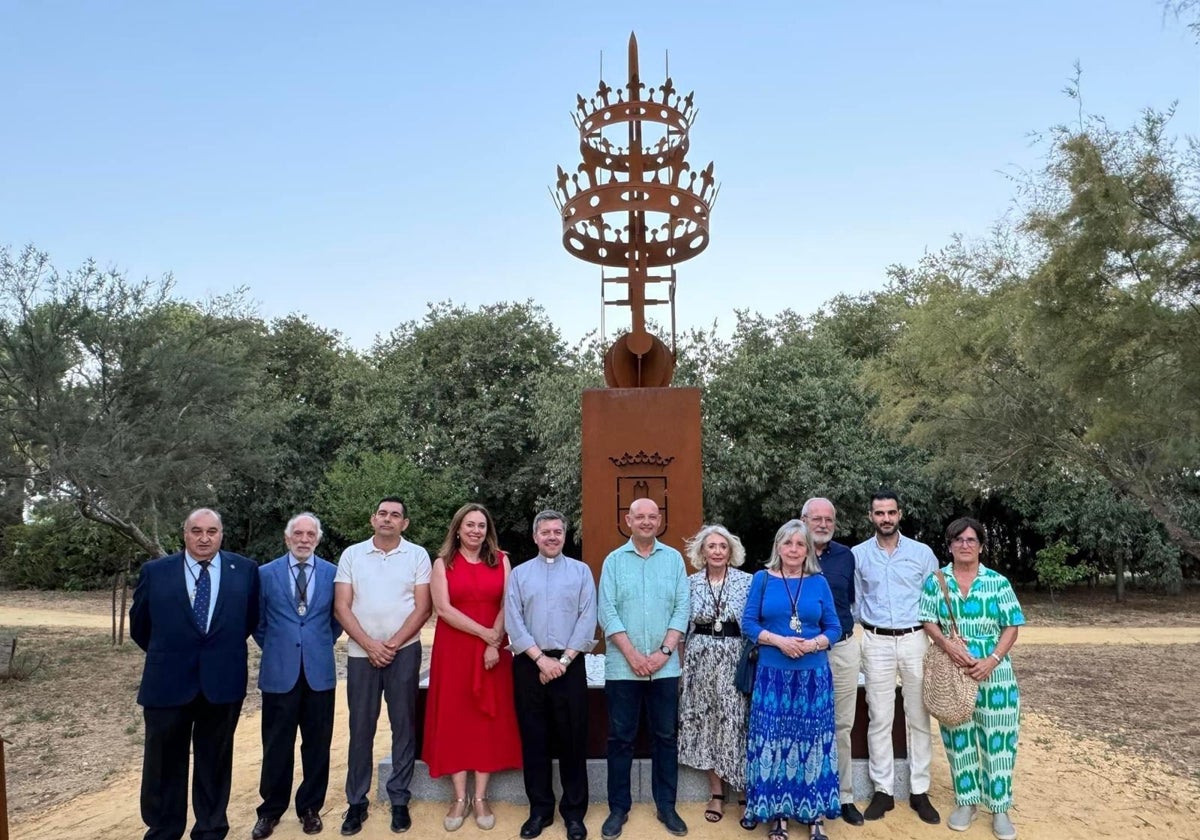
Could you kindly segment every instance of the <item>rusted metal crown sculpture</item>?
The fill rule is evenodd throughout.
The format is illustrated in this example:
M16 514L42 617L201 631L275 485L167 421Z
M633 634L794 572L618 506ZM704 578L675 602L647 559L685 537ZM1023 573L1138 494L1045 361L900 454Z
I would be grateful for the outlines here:
M710 212L717 193L711 162L697 174L684 159L689 149L689 131L696 114L691 93L681 97L670 78L643 98L645 87L640 80L636 37L631 33L628 51L628 83L623 91L610 88L602 79L591 100L578 96L574 119L580 134L582 162L571 176L559 166L554 197L561 214L564 248L574 256L601 267L601 297L604 305L628 306L631 311L631 330L619 336L605 354L605 378L609 387L662 387L670 384L675 364L675 265L701 253L708 246ZM646 305L671 304L672 349L646 330ZM607 284L626 284L628 296L614 301L603 300ZM667 299L647 299L647 284L667 284ZM643 138L643 124L657 125L662 131L656 142ZM627 145L614 145L605 132L627 131ZM605 269L617 270L608 276Z

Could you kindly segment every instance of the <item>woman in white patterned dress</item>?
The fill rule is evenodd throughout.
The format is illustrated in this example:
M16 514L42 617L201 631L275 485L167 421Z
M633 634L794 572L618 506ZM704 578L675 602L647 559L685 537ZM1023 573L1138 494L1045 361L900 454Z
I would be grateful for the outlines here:
M689 627L685 642L679 713L678 762L707 772L712 797L705 809L705 820L715 823L723 818L726 783L737 792L745 789L746 733L748 699L734 688L733 679L742 643L739 623L753 576L737 569L745 560L745 550L740 540L721 525L705 525L687 544L687 555L693 567L700 570L689 577L691 607Z

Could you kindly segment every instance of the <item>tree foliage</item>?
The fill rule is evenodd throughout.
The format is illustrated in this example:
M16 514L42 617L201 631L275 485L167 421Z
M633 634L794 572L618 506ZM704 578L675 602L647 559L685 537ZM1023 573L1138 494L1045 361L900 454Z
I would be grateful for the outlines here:
M185 509L213 499L212 486L228 474L228 465L240 454L254 451L261 429L241 423L240 402L256 378L242 337L248 327L237 295L193 307L170 298L170 280L135 282L89 263L74 272L59 273L45 255L29 247L17 256L0 247L0 411L13 451L5 479L25 483L33 496L69 501L82 517L113 528L151 557L163 553L163 533L176 532Z
M1165 136L1166 116L1149 112L1139 127L1119 133L1099 123L1053 132L1046 169L1025 186L1025 213L1017 225L976 248L959 241L926 259L903 280L918 293L902 330L886 351L868 364L866 380L881 396L881 421L908 442L936 451L936 468L956 478L960 493L1047 473L1075 480L1098 474L1120 497L1133 500L1150 512L1179 547L1200 557L1200 531L1180 514L1200 459L1200 219L1197 214L1200 161L1193 146L1181 152Z

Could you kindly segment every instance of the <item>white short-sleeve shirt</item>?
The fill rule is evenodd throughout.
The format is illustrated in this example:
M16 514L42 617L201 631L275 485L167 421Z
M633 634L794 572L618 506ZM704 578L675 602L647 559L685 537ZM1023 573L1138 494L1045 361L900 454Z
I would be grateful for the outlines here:
M369 540L349 546L340 556L335 582L351 584L353 593L352 611L367 635L376 640L385 641L399 629L415 609L414 593L417 586L430 584L431 562L428 552L420 546L403 539L394 550L385 552ZM366 652L351 638L348 642L348 656L367 657ZM418 634L404 646L420 643Z

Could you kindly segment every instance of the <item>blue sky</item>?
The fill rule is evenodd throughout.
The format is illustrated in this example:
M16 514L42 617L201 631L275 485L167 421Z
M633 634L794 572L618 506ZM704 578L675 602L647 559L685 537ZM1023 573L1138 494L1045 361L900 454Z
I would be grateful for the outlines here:
M980 237L1010 205L1016 189L1008 178L1040 160L1029 133L1076 118L1076 106L1061 91L1081 62L1084 106L1119 127L1133 123L1141 109L1178 103L1175 132L1200 134L1200 51L1184 25L1165 19L1156 0L873 3L527 3L73 2L0 0L0 68L4 105L0 128L0 245L36 244L66 269L90 257L140 278L173 272L179 293L192 299L246 286L265 318L302 312L363 348L437 299L468 305L535 298L569 340L599 326L598 270L567 255L548 190L558 166L578 163L578 136L570 118L576 95L594 92L603 50L606 81L621 84L628 33L637 30L644 82L661 84L666 50L676 88L695 92L700 115L691 137L693 166L714 160L721 187L708 251L679 267L678 325L731 327L734 309L811 312L834 294L880 288L889 263L910 264L957 233Z

